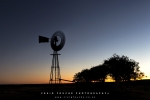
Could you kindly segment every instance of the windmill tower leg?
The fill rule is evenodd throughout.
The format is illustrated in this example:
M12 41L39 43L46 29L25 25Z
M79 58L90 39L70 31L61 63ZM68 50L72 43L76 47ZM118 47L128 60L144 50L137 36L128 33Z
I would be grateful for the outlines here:
M51 68L50 77L49 84L55 84L55 86L58 86L54 88L58 88L58 87L61 82L60 78L61 80L60 69L59 64L58 55L61 55L56 52L58 51L54 51L54 53L50 55L53 55L52 64Z

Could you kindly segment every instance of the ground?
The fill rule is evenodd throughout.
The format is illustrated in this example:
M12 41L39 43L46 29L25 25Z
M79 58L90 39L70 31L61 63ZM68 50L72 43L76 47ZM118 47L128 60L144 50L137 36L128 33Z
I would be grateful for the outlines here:
M36 98L44 100L44 97L47 100L51 95L42 95L41 93L47 92L51 93L53 92L57 92L57 90L56 89L52 90L52 86L54 89L54 86L48 84L46 85L10 85L12 86L6 85L0 85L0 99L3 100L9 100L14 98L15 99L27 100L32 98ZM111 86L103 87L105 86L99 87L99 91L104 93L104 91L110 94L104 95L105 94L96 95L96 99L98 95L98 97L103 98L103 95L105 98L109 98L108 97L112 100L114 99L123 100L150 100L150 84L146 86L143 85L129 86L128 87L124 85L119 85L116 87L114 87L118 89L113 89L115 88ZM77 88L77 86L73 84L62 84L61 87L61 91L66 92L74 92L78 91L82 92L82 89ZM72 95L66 94L66 96L70 96ZM91 90L94 91L94 89L96 86L95 84L95 87ZM80 96L78 95L76 95L76 98ZM91 91L87 89L86 91ZM96 91L94 92L98 91L95 89ZM83 95L86 96L88 95ZM81 86L80 88L82 88ZM92 96L94 96L93 94ZM110 88L111 87L113 88Z

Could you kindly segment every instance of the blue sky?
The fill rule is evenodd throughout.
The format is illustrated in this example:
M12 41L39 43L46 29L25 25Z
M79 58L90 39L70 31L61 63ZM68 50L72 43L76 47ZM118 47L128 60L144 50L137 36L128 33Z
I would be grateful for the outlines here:
M63 31L66 37L66 41L64 46L60 53L59 59L61 76L64 79L72 80L74 74L80 71L85 68L91 68L91 66L95 66L102 63L104 59L110 58L114 53L127 56L131 59L133 59L138 62L139 62L140 70L144 72L148 78L150 78L149 69L150 49L149 45L150 41L150 1L148 0L81 0L17 0L2 0L0 3L0 10L1 14L0 19L0 33L1 37L0 42L1 47L0 50L0 84L10 83L14 83L18 84L23 83L49 83L49 77L52 61L52 55L53 51L51 48L50 43L38 43L38 36L40 35L45 36L50 38L55 32L59 30Z

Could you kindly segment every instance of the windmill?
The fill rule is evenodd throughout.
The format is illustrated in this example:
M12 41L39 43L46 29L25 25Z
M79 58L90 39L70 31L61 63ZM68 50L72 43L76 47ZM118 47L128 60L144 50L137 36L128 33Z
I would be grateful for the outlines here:
M59 52L57 51L60 51L63 47L65 43L65 36L63 32L61 31L57 31L52 35L51 39L43 36L39 36L39 43L46 43L50 42L51 47L53 50L53 54L50 54L53 56L52 63L51 67L50 76L49 84L58 84L60 83L62 79L61 80L60 68L59 64L58 55L61 55L57 53Z

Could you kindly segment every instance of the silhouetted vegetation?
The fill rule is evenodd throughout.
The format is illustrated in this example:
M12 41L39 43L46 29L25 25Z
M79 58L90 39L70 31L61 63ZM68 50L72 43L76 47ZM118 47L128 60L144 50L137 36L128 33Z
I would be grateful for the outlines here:
M139 70L140 66L139 68L139 63L133 60L134 59L129 59L128 57L123 55L124 56L120 56L116 54L113 55L113 56L105 60L104 60L103 64L96 66L93 67L89 69L83 69L82 71L75 74L73 80L75 82L105 82L105 80L107 76L111 76L113 80L115 80L117 82L124 82L128 81L128 83L131 79L134 80L140 79L144 77L145 76L144 73Z
M91 81L90 78L89 74L90 76L89 71L88 69L83 69L82 71L75 74L74 76L74 80L72 81L77 82L90 82Z
M89 73L90 75L89 76L91 77L91 81L98 82L105 82L105 80L108 74L109 74L109 70L107 65L105 64L101 64L103 65L99 65L91 68L89 72L91 73Z

